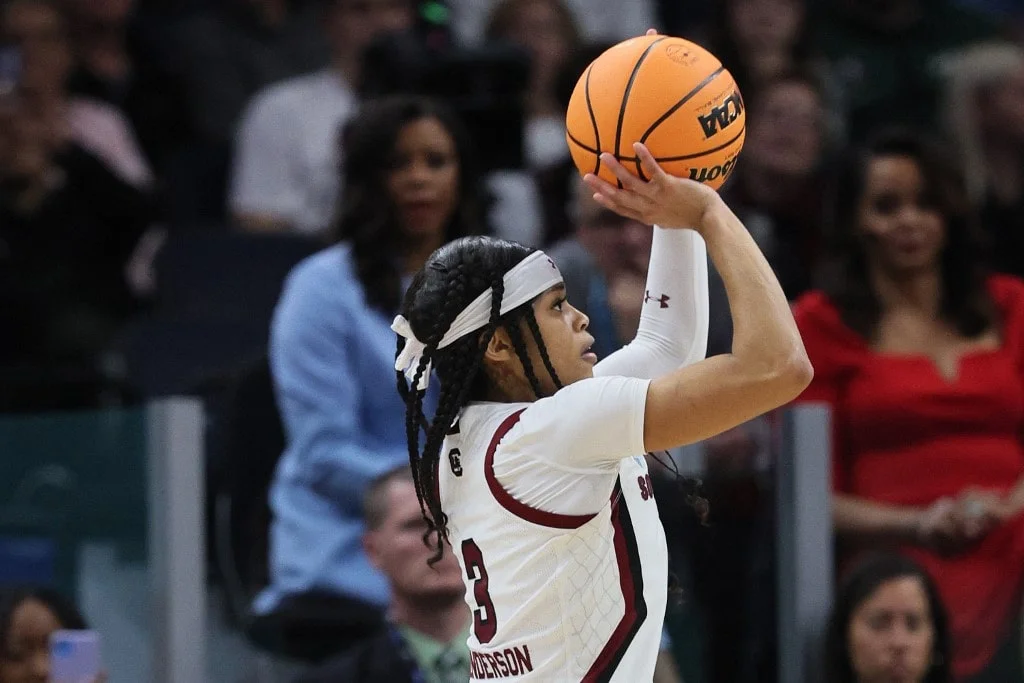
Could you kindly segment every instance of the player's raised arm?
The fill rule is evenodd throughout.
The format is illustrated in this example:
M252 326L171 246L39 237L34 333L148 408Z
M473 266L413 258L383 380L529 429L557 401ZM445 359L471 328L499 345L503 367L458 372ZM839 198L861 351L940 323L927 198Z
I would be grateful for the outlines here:
M599 203L612 210L645 223L672 226L692 225L704 238L711 258L723 280L730 305L734 331L732 353L716 356L660 376L649 385L644 416L644 447L649 451L662 450L705 439L795 399L810 381L813 372L786 299L774 273L747 230L714 190L693 181L666 175L643 145L637 145L636 152L650 181L639 180L608 155L601 157L622 183L621 190L593 175L585 177Z
M644 378L654 378L704 358L706 353L709 321L709 303L707 253L703 238L695 230L672 229L654 226L651 253L640 320L635 338L628 344L601 361L594 368L595 376L622 376Z

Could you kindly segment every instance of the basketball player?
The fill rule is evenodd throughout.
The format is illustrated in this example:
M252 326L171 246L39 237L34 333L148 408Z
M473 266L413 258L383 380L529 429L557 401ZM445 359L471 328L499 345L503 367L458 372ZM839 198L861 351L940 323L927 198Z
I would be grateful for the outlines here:
M711 188L665 174L644 146L635 146L649 182L637 179L606 154L602 159L622 183L621 190L590 174L586 179L600 204L621 214L656 226L692 226L692 230L655 227L643 314L635 341L600 362L592 352L587 317L565 300L564 285L556 265L541 252L500 240L472 236L449 244L436 251L413 280L393 327L399 335L398 385L408 404L407 429L418 494L440 558L447 540L460 563L473 622L470 638L472 680L651 682L659 647L668 585L666 544L643 454L703 440L790 401L809 383L812 372L783 291L746 229ZM703 360L707 329L707 252L724 279L735 327L732 353ZM421 399L433 371L441 382L438 410L429 424L424 418ZM427 431L421 451L420 429Z

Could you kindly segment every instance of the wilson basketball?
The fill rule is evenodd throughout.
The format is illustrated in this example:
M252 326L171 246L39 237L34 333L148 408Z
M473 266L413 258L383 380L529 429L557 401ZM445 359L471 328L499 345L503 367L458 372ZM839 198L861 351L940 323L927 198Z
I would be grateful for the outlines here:
M574 162L581 174L594 173L614 183L616 179L599 160L599 153L610 152L629 170L646 179L633 149L633 142L644 143L667 173L696 180L718 189L734 169L745 139L745 109L741 95L732 76L710 52L688 40L661 35L652 35L626 40L606 50L589 65L576 84L566 114L566 138Z

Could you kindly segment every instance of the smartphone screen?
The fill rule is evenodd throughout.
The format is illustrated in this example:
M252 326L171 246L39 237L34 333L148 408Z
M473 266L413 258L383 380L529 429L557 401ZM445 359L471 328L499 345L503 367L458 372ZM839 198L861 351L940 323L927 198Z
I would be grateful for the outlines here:
M80 683L93 681L100 673L102 668L100 648L100 634L92 630L60 630L50 636L51 683Z

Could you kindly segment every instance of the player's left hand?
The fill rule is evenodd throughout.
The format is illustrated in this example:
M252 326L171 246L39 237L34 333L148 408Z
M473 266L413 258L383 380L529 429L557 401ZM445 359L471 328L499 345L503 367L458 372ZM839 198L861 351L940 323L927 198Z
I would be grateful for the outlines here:
M603 206L623 216L650 225L677 228L690 228L700 231L706 214L711 207L723 203L717 192L709 187L689 179L669 175L661 167L646 146L641 143L634 143L633 148L640 161L643 172L649 180L645 181L632 174L611 153L602 153L600 160L614 175L622 188L617 188L595 174L587 173L583 179L594 193L594 199Z

